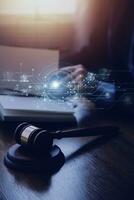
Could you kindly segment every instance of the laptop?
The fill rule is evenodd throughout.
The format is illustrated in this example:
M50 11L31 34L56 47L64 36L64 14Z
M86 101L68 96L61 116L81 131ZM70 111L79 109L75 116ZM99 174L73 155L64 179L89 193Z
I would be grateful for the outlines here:
M58 66L59 55L58 51L53 51L41 49L23 48L16 47L0 46L0 66L1 64L0 73L0 121L34 121L38 122L49 121L56 121L63 122L70 121L74 120L73 113L73 109L71 105L67 102L62 101L50 100L48 98L40 97L43 87L43 83L47 75L57 70ZM22 93L26 94L23 97ZM20 95L18 95L20 91Z

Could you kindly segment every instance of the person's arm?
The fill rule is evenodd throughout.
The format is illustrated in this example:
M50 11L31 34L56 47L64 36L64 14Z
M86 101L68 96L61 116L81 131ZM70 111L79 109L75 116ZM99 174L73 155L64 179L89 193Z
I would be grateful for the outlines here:
M121 84L116 84L113 82L109 80L110 81L103 81L99 80L97 88L97 90L91 94L88 93L88 89L85 94L84 92L83 98L81 94L80 96L82 97L72 99L72 101L74 108L74 115L76 119L78 126L81 127L90 126L95 125L97 118L98 120L100 115L101 117L103 112L103 116L107 116L107 114L111 116L117 115L122 116L128 114L130 114L134 116L134 80L130 83L129 88L124 87L124 85L120 83ZM78 66L71 66L63 68L62 69L62 70L69 71L71 76L76 83L81 85L82 87L83 79L88 72L85 68L85 67L81 65L76 65ZM129 91L132 91L133 88L133 93Z
M112 106L114 99L116 91L114 83L110 82L102 81L98 79L97 75L89 72L86 69L83 65L74 65L76 66L71 66L62 68L61 70L70 72L68 77L65 78L74 82L75 80L75 83L79 89L80 95L90 100L95 103L96 107L100 109L104 109L109 106L110 107Z

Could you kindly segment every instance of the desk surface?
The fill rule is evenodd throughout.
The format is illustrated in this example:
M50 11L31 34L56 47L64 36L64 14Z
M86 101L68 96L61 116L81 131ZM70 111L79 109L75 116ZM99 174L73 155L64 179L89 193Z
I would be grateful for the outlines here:
M112 124L118 124L121 128L122 134L113 138L107 140L103 138L91 138L64 139L57 142L58 144L64 152L66 157L66 162L62 168L55 174L51 177L47 177L46 175L32 174L27 174L7 169L3 163L3 157L8 148L13 142L11 133L11 129L7 128L0 128L0 189L6 199L13 200L76 200L119 200L134 199L134 124L129 122L112 122Z

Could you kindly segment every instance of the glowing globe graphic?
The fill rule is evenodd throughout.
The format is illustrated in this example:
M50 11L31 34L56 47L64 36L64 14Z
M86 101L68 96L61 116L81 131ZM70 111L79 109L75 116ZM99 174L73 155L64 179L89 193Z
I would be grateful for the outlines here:
M58 70L60 71L53 72L48 75L45 81L44 86L44 90L46 95L51 99L63 99L63 100L75 94L76 93L76 89L75 86L72 81L71 73L67 71L63 70Z

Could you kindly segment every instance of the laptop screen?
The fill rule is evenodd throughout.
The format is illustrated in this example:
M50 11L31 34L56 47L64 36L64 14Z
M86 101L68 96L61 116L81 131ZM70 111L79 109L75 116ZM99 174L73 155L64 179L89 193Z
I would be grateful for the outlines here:
M34 92L39 91L43 83L45 76L53 71L55 71L58 69L59 55L59 51L41 49L23 48L16 47L0 46L0 87L1 89L5 88L7 89L22 90L25 92Z

